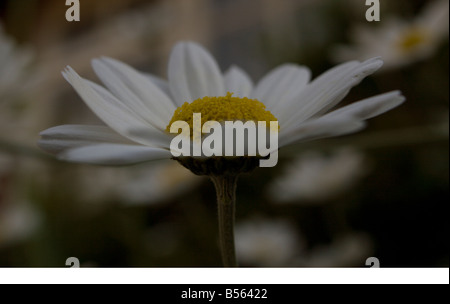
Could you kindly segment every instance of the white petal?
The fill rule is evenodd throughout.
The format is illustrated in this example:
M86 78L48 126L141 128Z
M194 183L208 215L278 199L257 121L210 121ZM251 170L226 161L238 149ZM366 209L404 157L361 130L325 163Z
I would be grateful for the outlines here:
M152 74L148 73L141 73L146 77L162 91L169 97L171 98L171 94L168 81L162 78Z
M400 91L393 91L362 100L336 110L327 114L323 117L335 117L344 115L348 117L349 116L362 120L368 119L377 116L394 108L398 106L404 102L405 98L406 97L402 96Z
M249 97L253 89L253 83L250 77L240 68L236 66L232 66L226 71L224 76L225 84L225 90L228 92L232 92L234 96L241 97Z
M259 81L252 95L255 98L264 103L269 110L275 112L274 115L279 116L284 110L287 104L291 104L293 98L296 98L306 85L309 82L311 73L309 69L295 64L284 64L279 66L271 71ZM276 118L282 121L282 117L278 117Z
M60 159L68 161L102 165L122 165L133 164L153 160L167 159L172 157L171 153L167 150L156 148L134 145L112 144L96 144L68 150L62 153L59 157Z
M57 154L67 149L100 143L130 143L127 139L119 135L110 128L105 126L85 125L61 125L44 130L40 134L41 138L38 142L38 145L44 150L50 153Z
M60 125L44 130L39 134L43 137L59 138L74 139L87 139L93 141L109 141L114 142L127 140L115 132L110 128L106 126L96 125Z
M324 118L312 120L304 123L294 129L287 132L281 132L279 140L279 147L285 146L291 144L313 140L323 138L338 136L355 132L361 130L365 125L364 121L357 120L351 117L339 117L335 118Z
M185 102L191 102L197 99L207 96L225 96L224 81L221 72L215 60L204 48L197 44L192 42L180 42L174 48L170 57L168 69L169 87L177 105L180 106Z
M92 64L93 68L98 76L108 88L118 99L127 104L129 108L144 119L163 128L167 125L175 110L175 106L171 99L152 82L145 76L126 64L110 58L103 57L102 59L93 59Z
M147 128L154 129L154 127L132 112L127 106L112 95L112 94L102 87L82 78L71 68L67 67L63 75L66 79L74 88L80 96L96 115L106 123L110 127L121 135L144 145L150 145L152 144L141 140L132 138L128 133L129 130L138 129L143 129Z
M157 147L161 148L170 149L170 143L173 137L172 135L165 132L153 129L145 128L143 129L131 129L126 133L131 137L141 140L141 141L151 143L151 147Z
M281 127L289 128L302 122L316 114L320 111L324 111L329 109L341 101L352 87L360 83L363 78L373 73L382 66L383 62L378 58L373 58L361 63L357 62L349 62L339 65L323 74L306 86L299 96L297 107L294 114L285 122L280 122Z

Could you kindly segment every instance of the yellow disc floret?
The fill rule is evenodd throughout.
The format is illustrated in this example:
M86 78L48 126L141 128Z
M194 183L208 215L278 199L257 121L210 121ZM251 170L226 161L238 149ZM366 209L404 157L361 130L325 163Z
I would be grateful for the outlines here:
M399 47L401 51L406 53L411 51L425 43L428 37L427 33L423 30L419 28L412 28L405 32L403 36L399 39L398 43L398 47Z
M184 121L188 123L192 129L193 125L193 113L201 113L202 126L207 121L216 121L220 122L229 121L265 121L268 128L270 125L270 121L277 121L276 117L271 112L266 109L265 105L256 99L233 97L229 91L226 96L214 97L209 97L207 96L196 100L191 103L186 102L176 110L170 122L166 128L166 132L170 132L170 127L173 122L178 121Z

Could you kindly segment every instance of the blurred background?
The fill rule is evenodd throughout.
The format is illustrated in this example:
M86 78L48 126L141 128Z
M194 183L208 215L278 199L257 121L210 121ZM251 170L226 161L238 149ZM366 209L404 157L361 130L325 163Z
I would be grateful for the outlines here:
M366 129L357 134L299 145L280 150L280 160L276 168L260 168L240 178L237 192L236 236L238 260L243 267L365 267L367 257L377 257L382 267L449 267L448 222L449 159L448 154L449 83L448 0L381 0L381 22L368 22L365 17L368 7L363 0L190 0L80 0L80 22L69 22L64 18L68 7L63 0L7 0L0 3L0 267L64 267L67 257L78 257L82 267L221 267L214 186L207 178L195 176L171 160L126 167L100 167L59 162L36 147L40 131L59 124L101 123L60 74L68 64L84 77L98 82L90 66L91 58L105 55L121 60L140 70L165 77L170 49L178 40L193 40L205 46L214 55L223 71L234 63L247 71L254 81L279 64L293 62L308 66L315 77L340 62L382 56L385 61L384 67L354 88L344 100L344 104L392 90L401 90L408 100L403 105L370 121Z

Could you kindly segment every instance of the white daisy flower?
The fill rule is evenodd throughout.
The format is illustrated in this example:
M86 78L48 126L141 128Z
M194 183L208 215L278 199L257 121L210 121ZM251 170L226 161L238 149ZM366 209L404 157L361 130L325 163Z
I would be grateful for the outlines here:
M204 48L193 42L180 42L174 48L170 57L168 68L168 81L139 72L127 65L114 59L103 57L92 61L93 69L104 84L106 88L79 76L71 67L67 67L63 75L85 102L106 125L66 125L54 127L41 132L40 147L64 160L96 164L117 165L130 164L159 159L171 158L170 145L173 135L165 131L175 115L177 108L181 108L185 102L197 101L197 105L206 107L213 97L225 97L227 91L234 93L238 102L242 102L244 96L252 99L243 111L254 111L254 107L265 106L268 111L279 123L279 147L303 141L346 134L357 131L364 127L366 119L376 116L397 106L403 102L404 98L399 91L395 91L371 97L334 111L327 112L342 100L352 87L381 67L383 62L379 57L362 62L352 61L334 67L312 81L310 70L306 67L293 64L284 64L271 71L255 85L244 71L234 66L222 74L215 60ZM236 111L228 116L228 120L243 120L242 112ZM261 120L256 113L252 120ZM227 103L223 103L225 112Z
M432 55L444 40L448 40L449 16L449 0L436 0L429 3L424 9L421 14L412 20L405 20L394 17L382 21L376 27L365 24L354 28L352 32L353 45L339 46L332 50L332 58L338 62L340 62L351 59L363 59L375 56L381 56L385 64L382 69L385 70L402 67L420 60L426 59Z
M400 105L405 99L398 90L369 98L331 112L328 111L342 100L353 86L382 66L382 59L374 58L363 62L351 61L333 68L310 82L311 73L308 68L294 64L284 64L271 71L255 85L246 73L237 67L232 67L223 74L215 60L204 48L193 42L180 42L174 48L169 60L167 81L152 75L143 74L125 64L110 58L99 58L92 61L93 69L108 89L80 77L70 66L62 74L92 110L105 122L106 126L66 125L51 128L42 132L39 144L43 149L55 154L61 159L77 162L111 165L124 165L160 159L172 158L171 142L175 135L168 132L173 122L183 120L193 127L193 113L199 113L209 121L278 121L279 129L278 144L267 153L276 155L279 147L302 141L351 133L363 128L366 120ZM254 169L259 162L259 157L194 157L185 156L174 158L197 175L210 175L216 189L218 208L220 244L224 266L237 266L234 244L234 214L236 181L239 174Z
M22 91L25 83L29 80L29 74L27 69L33 58L33 54L30 49L18 46L13 39L6 35L1 24L0 25L0 97L2 100L13 97Z
M284 171L282 175L276 179L269 185L268 192L269 196L277 203L319 203L348 190L366 174L368 170L368 165L367 160L363 154L356 150L351 148L341 148L328 155L318 152L312 151L306 152L292 161Z

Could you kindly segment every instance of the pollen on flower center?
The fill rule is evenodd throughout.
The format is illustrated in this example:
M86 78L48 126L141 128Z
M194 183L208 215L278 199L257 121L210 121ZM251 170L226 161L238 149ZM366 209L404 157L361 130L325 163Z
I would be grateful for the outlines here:
M196 100L191 103L185 102L183 105L176 109L172 118L165 131L170 132L170 127L173 122L178 121L186 121L192 129L193 125L193 113L201 113L202 121L202 125L207 121L216 121L220 122L227 121L265 121L267 126L269 126L271 121L279 121L271 112L266 109L265 105L256 99L250 99L246 97L242 98L232 96L233 93L228 92L226 96L212 97L207 96Z
M423 30L415 28L407 31L404 35L399 41L398 44L399 48L404 52L408 52L420 45L424 43L426 41L427 37L426 33Z

